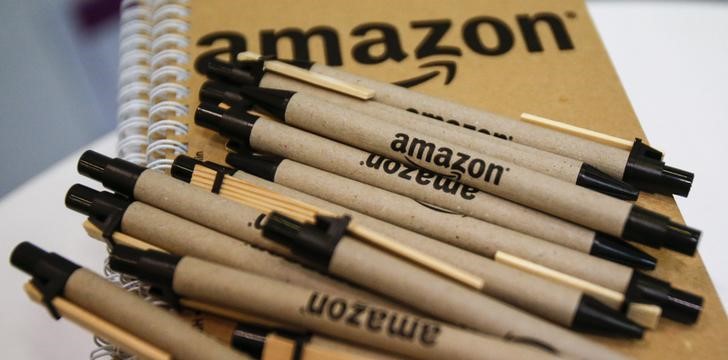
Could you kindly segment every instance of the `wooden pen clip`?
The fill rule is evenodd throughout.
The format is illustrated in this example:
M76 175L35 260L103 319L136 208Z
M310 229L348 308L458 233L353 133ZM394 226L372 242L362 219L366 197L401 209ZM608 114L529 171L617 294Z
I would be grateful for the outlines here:
M363 100L371 100L375 95L375 91L365 87L337 79L326 75L320 74L294 66L278 60L265 58L259 54L247 51L238 54L237 60L241 61L260 60L264 61L264 66L266 70L288 77L320 87L336 92Z
M165 250L150 244L118 231L113 231L110 235L116 244L132 247L144 250L153 250L163 252L165 252ZM83 228L89 236L97 240L104 241L103 231L91 221L87 219L83 223Z
M537 125L546 128L558 131L610 146L629 151L632 149L634 142L628 140L580 127L528 113L522 113L520 117L522 121Z
M577 289L588 295L592 296L606 305L614 309L619 309L623 306L626 299L624 294L576 277L571 275L566 274L501 251L497 251L495 255L495 261L510 266L514 268L552 281L567 286ZM662 311L661 307L652 304L634 303L629 303L627 308L626 315L629 319L649 329L655 329L659 321Z
M230 319L246 322L252 322L267 326L272 326L281 328L298 330L298 329L285 324L262 318L250 314L246 314L241 312L187 298L180 298L179 303L183 307L213 314ZM148 243L141 239L117 231L112 235L118 244L142 250L152 250L166 253L167 251ZM87 220L82 224L88 235L95 239L103 241L100 229L90 221Z
M153 360L172 360L172 355L129 332L106 320L96 315L60 296L56 296L51 301L61 316L75 323L83 328L116 345L125 351L140 356L141 358ZM37 303L41 303L43 297L40 291L32 284L29 282L24 285L24 289L31 300Z
M299 222L308 223L315 223L318 216L338 216L331 212L260 187L229 175L225 174L218 190L219 195L262 211L267 213L276 212ZM346 230L353 236L387 252L417 265L470 287L480 290L485 286L483 279L471 273L410 247L397 242L385 236L351 221ZM212 189L219 176L219 172L199 163L195 167L190 183L208 190Z

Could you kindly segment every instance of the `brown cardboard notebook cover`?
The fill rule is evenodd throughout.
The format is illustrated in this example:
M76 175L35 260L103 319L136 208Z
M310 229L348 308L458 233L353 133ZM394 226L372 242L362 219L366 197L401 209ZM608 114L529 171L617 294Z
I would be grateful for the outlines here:
M244 1L190 1L190 50L192 62L203 54L217 50L224 59L232 52L248 50L269 54L276 50L281 58L292 58L294 46L298 56L310 54L312 60L341 66L352 72L390 82L406 80L416 84L413 89L517 118L521 112L530 112L628 139L645 137L584 4L579 0L535 1L495 1L467 0L455 2L427 1L250 0ZM679 287L705 296L705 309L697 325L687 326L663 319L656 331L648 332L643 341L596 339L628 354L641 358L728 358L728 321L700 257L688 257L671 252L646 249L660 259L655 274ZM220 162L224 161L223 139L191 124L189 155ZM642 193L638 203L676 219L682 218L674 199ZM192 97L188 100L191 111L197 106L197 91L205 78L194 72L189 80ZM196 45L205 36L209 45ZM669 159L671 149L661 149ZM540 18L535 27L528 24Z

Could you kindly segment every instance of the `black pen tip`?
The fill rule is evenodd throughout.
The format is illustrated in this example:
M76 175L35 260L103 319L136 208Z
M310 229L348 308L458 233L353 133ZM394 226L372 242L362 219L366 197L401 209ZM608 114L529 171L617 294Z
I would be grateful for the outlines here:
M664 164L662 171L662 175L667 193L671 193L683 197L687 197L694 181L694 174L690 172L672 167Z
M576 184L583 187L623 200L636 200L639 195L639 190L633 186L627 183L614 178L588 164L583 163L577 178Z
M272 331L262 326L252 324L238 323L230 341L232 347L256 358L260 359L264 350L267 337Z
M136 277L157 286L171 286L175 271L181 257L168 253L152 250L144 250L118 244L113 247L109 257L109 266L112 270Z
M249 152L242 152L240 153L228 153L226 156L226 162L234 168L264 179L273 182L276 174L278 166L284 159L273 155L262 155Z
M121 245L117 245L112 248L112 252L108 258L108 263L110 268L115 271L129 275L138 277L139 265L139 261L145 252L144 250Z
M34 278L34 283L44 294L48 300L62 292L66 281L70 275L78 269L78 265L55 253L50 253L29 242L22 242L15 247L11 254L10 261L12 265L30 275Z
M212 130L223 136L236 139L241 142L247 143L249 139L251 131L258 117L248 113L244 109L235 107L227 109L221 107L217 104L211 103L200 103L197 108L194 115L194 120L196 125Z
M239 91L246 99L253 102L254 104L268 112L280 120L285 120L285 114L290 98L296 93L291 91L274 89L262 88L250 86L243 86Z
M599 335L612 337L641 339L644 334L644 328L630 320L620 312L609 307L590 296L583 294L572 322L571 328L578 331Z
M102 193L100 192L81 184L75 184L66 192L65 203L66 207L70 209L85 215L91 214L91 210L96 197Z
M600 232L596 232L590 252L591 255L631 267L644 270L654 270L656 266L657 262L656 258L652 256L632 245L622 240Z
M629 286L625 293L627 302L632 302L654 304L662 307L662 316L682 323L689 324L695 323L698 319L703 307L704 300L701 296L682 290L673 287L670 283L652 276L642 273L638 271L634 271Z
M11 254L10 263L17 268L29 274L33 275L36 267L39 261L50 254L30 242L22 242L15 247Z
M238 93L239 89L239 86L229 84L224 82L208 80L201 87L199 91L199 99L201 103L213 103L215 104L224 103L230 106L235 106L246 109L251 107L251 104Z
M647 209L634 205L630 212L622 232L621 237L626 240L635 241L656 248L664 247L688 255L693 255L696 251L701 235L701 231L672 221L668 217Z
M703 297L676 288L670 287L667 298L669 300L660 305L662 306L664 316L676 321L687 324L692 324L697 321L702 310L704 301Z
M697 249L701 234L701 231L691 228L687 226L670 221L667 227L666 236L663 246L675 251L688 255L694 255Z
M194 117L195 124L214 131L220 131L220 123L222 120L224 113L224 109L220 107L216 104L203 102L204 103L200 103L195 112Z
M120 158L112 158L91 150L87 150L81 156L77 164L77 170L82 175L101 182L107 188L131 197L139 175L146 170L146 168Z
M668 166L662 161L661 153L643 143L640 139L636 139L630 152L628 160L624 171L623 180L630 183L638 188L648 192L670 195L674 194L685 197L689 194L694 178L694 174L690 172Z
M86 150L81 156L77 164L77 171L82 175L102 182L105 175L106 167L111 163L113 159L109 157L92 150Z
M263 61L245 61L234 64L217 61L209 61L201 69L204 74L210 79L219 80L238 85L257 85L262 77L263 71Z

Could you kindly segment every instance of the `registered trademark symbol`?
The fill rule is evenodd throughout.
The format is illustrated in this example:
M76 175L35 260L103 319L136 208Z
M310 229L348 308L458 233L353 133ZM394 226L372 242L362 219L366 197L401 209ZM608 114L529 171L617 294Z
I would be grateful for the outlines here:
M572 11L567 11L565 14L566 17L571 19L575 19L577 16L576 12Z

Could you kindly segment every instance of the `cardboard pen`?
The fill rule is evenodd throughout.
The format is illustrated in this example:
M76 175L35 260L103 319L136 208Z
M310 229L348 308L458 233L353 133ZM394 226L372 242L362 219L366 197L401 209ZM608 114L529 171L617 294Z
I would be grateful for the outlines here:
M316 223L302 223L274 212L269 217L263 229L264 235L289 246L292 250L317 262L322 270L405 302L426 313L449 322L497 336L510 336L530 338L567 356L585 357L587 350L594 357L610 357L615 355L569 331L521 312L391 254L364 243L346 232L346 218L317 217Z
M661 297L646 302L655 303L663 307L663 315L677 321L691 323L696 321L702 309L702 298L664 285L663 281L635 271L627 267L605 261L513 231L471 218L445 213L407 201L391 202L376 201L378 211L391 209L385 218L399 225L488 257L494 257L497 250L510 253L551 268L629 295L630 301L644 302L640 294L654 293L651 289L660 289ZM246 141L251 148L264 152L295 158L308 164L397 192L427 203L449 209L457 214L467 206L478 206L475 215L499 212L502 218L528 226L533 221L529 214L540 214L523 207L498 207L498 197L482 197L486 194L430 172L421 177L415 168L399 172L401 163L393 162L382 165L390 174L367 171L366 163L371 160L364 152L262 117L225 113L219 117L212 117L205 108L204 115L196 117L196 121L225 135ZM247 169L267 178L278 177L279 168L291 166L296 168L290 173L297 183L306 176L295 175L307 169L285 160L264 164L253 159ZM421 187L411 186L420 180L427 183ZM357 202L364 203L374 197L364 197ZM319 177L318 182L324 181L331 177ZM484 203L483 200L496 202L493 204ZM420 217L409 215L416 212ZM407 212L398 208L407 207ZM666 294L674 290L674 295ZM423 221L423 216L430 221Z
M61 296L56 296L49 300L46 299L47 303L51 304L59 316L67 319L75 323L94 334L98 338L103 339L105 343L113 344L117 350L127 354L132 354L144 359L153 360L171 360L172 356L168 353L153 345L147 341L98 316L66 299ZM38 288L29 281L23 287L26 293L32 301L43 304L44 296Z
M425 318L383 306L373 305L352 299L289 284L212 263L192 257L181 257L153 251L143 251L116 245L109 260L112 269L151 282L154 286L166 289L178 296L203 301L262 316L283 321L313 331L390 352L421 359L433 359L454 358L469 359L530 357L539 358L555 358L553 354L533 346L525 346L500 339L483 336Z
M89 150L84 153L79 160L78 167L81 174L102 182L104 186L120 193L239 239L244 240L250 231L248 223L237 220L240 218L247 219L252 216L246 212L256 213L255 209L245 207L235 202L218 196L156 171L147 169L118 158L113 159ZM689 323L696 321L702 309L702 299L698 296L673 288L669 283L635 271L619 270L621 266L541 241L542 246L551 246L547 253L562 252L563 256L543 256L543 252L535 250L534 246L523 245L523 236L519 242L502 241L501 246L510 246L532 256L527 259L628 294L629 301L659 304L663 309L663 315L672 319ZM601 262L602 266L611 268L613 272L603 271L595 272L594 268ZM496 248L482 247L480 251L491 251L490 256L495 256ZM492 224L487 230L482 230L477 233L499 231ZM598 274L600 281L592 280L592 273ZM471 231L475 226L466 226L462 230ZM490 225L481 221L480 226ZM614 273L618 273L622 275L615 278ZM532 243L540 241L533 238ZM574 260L582 257L583 261ZM521 256L512 251L507 252ZM500 234L508 231L504 229Z
M472 150L488 154L569 182L625 200L635 200L638 196L638 190L631 185L613 178L594 167L582 161L551 153L517 143L489 136L465 128L452 126L443 121L421 116L415 113L374 101L365 101L285 76L267 71L261 73L256 82L250 82L244 85L252 85L268 88L302 92L394 124L463 145ZM218 81L208 81L200 88L200 99L222 98L231 101L241 97L236 87ZM225 64L216 64L208 69L208 76L218 75L227 81Z
M474 192L461 199L456 196L454 200L446 190L439 201L427 202L444 209L433 208L425 203L411 201L404 196L357 181L287 159L256 156L243 151L227 155L227 162L234 167L322 198L333 199L345 206L349 206L369 214L389 210L388 214L382 213L378 216L398 218L403 215L396 216L397 211L411 215L424 212L426 219L454 217L448 211L470 215L480 213L464 210L459 204L468 202L467 197L477 198L481 193ZM546 228L550 234L562 230L560 240L552 242L572 249L632 267L651 270L657 265L655 258L622 240L599 236L594 232L533 211L517 211L523 207L513 205L510 213L520 215L523 219L509 219L511 223L520 220L526 222L533 218L542 219L546 222L564 226L558 227ZM413 169L405 171L405 178L394 176L403 187L412 187L407 182L427 185L436 181L434 174ZM344 166L338 165L347 176L360 178L365 176L343 170ZM576 241L570 241L562 232L573 231ZM465 194L467 189L451 180L445 179L449 186L462 187ZM509 208L497 208L491 211L506 215ZM357 168L363 167L353 161L348 161ZM321 182L327 182L327 186L321 186ZM382 185L368 180L375 185Z
M53 297L62 296L75 304L154 345L177 359L220 359L241 360L250 358L221 344L211 337L204 335L192 326L163 309L155 306L107 281L102 277L74 263L55 253L49 253L28 242L23 242L15 247L11 255L10 262L18 268L34 277L33 283L42 293L43 301L48 307L54 317L58 318L58 314L52 304Z
M223 177L220 195L231 198L258 195L272 198L274 194L270 194L261 190L275 188L274 192L338 214L352 215L355 221L392 238L398 242L434 257L455 265L483 279L484 286L480 288L482 292L544 318L579 331L594 333L610 336L621 336L620 327L612 328L612 325L624 321L623 316L596 303L595 299L575 289L520 272L507 266L503 266L489 259L370 217L352 210L329 202L241 172L233 172L223 166L208 162L201 162L183 155L175 159L171 170L172 176L208 189L209 179L216 177L219 171L232 175ZM617 303L616 310L622 305ZM244 187L250 191L242 191Z
M479 219L578 250L641 268L653 269L655 265L654 258L629 246L623 246L623 241L605 234L563 220L461 184L449 176L442 176L426 170L354 148L301 130L284 125L263 116L253 116L235 109L225 110L211 104L201 104L194 119L198 125L211 129L234 140L245 148L251 148L258 152L274 154L391 191L444 208L448 208Z
M232 165L247 169L267 169L265 173L259 170L258 175L266 175L268 180L275 181L293 186L308 193L341 202L364 212L472 251L479 254L493 258L499 251L515 253L530 260L580 277L623 293L629 293L635 278L651 277L631 268L592 257L518 233L497 227L482 221L423 205L408 198L287 160L271 161L270 157L265 158L235 154L229 154L228 159ZM689 297L685 299L699 307L700 299ZM668 310L666 315L678 319L682 318ZM686 310L696 316L693 310L684 309L677 312L681 313ZM289 181L292 177L299 181ZM277 175L280 167L281 174Z
M485 222L457 215L469 206L477 206L478 213L466 212L467 215L493 218L489 214L497 214L500 218L526 226L532 226L539 213L520 206L501 205L497 198L463 185L449 178L437 177L432 173L425 174L416 172L417 168L403 168L396 162L380 164L388 171L372 172L366 164L372 160L365 152L300 130L263 117L232 115L225 113L221 118L209 119L205 109L205 116L196 116L197 123L215 130L224 135L243 141L257 151L282 156L288 158L267 163L262 159L252 159L236 163L239 167L268 179L292 176L293 181L283 181L290 187L308 177L295 174L307 171L310 167L297 166L299 162L361 181L433 205L452 211L456 215L430 210L427 223L398 209L387 215L387 221L395 222L399 225L483 255L492 257L497 249L510 249L509 252L542 264L589 280L622 292L629 280L629 272L621 271L617 265L604 261L600 267L598 259L515 232ZM402 200L394 203L377 202L383 211L386 205L392 207L404 207L419 214L429 210L425 207ZM553 227L552 223L541 221L545 228ZM429 185L417 186L418 178ZM332 177L323 177L320 181L326 181ZM286 172L285 167L290 167L291 172ZM547 252L552 256L541 256Z
M307 68L312 72L320 74L374 90L375 94L374 100L392 106L417 112L422 115L441 118L464 127L478 129L482 133L506 138L510 141L580 160L595 166L611 176L629 183L644 191L672 195L688 196L694 177L692 173L666 165L662 160L662 153L643 143L640 139L636 139L630 151L614 147L520 121L418 92L391 84L367 78L321 64L315 64L298 61L291 64Z
M248 99L288 124L352 146L454 178L463 184L587 227L615 236L653 246L662 246L687 254L694 254L700 235L700 231L672 222L669 218L628 202L610 197L486 154L470 150L463 146L419 132L393 125L369 116L306 94L253 87L241 87L241 91Z
M311 360L317 359L326 360L393 360L402 358L385 354L321 336L307 331L293 331L285 329L274 328L255 323L234 321L198 311L185 311L180 315L199 329L238 350L261 360L286 360L290 359Z
M293 258L291 254L272 247L265 247L265 242L260 230L260 223L264 215L258 211L240 206L243 210L236 213L236 220L246 224L246 232L237 234L243 239L231 237L175 215L138 201L131 201L107 192L100 192L82 185L78 184L70 188L66 196L66 206L89 217L93 223L104 225L114 218L118 218L117 226L113 227L104 226L103 231L108 232L118 231L174 254L185 256L189 255L235 268L273 278L290 283L336 294L340 294L359 300L396 307L392 302L370 293L353 287L270 253L269 251ZM262 245L264 250L251 246L251 244Z

